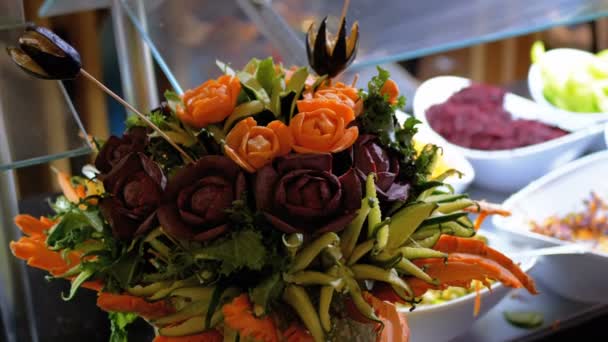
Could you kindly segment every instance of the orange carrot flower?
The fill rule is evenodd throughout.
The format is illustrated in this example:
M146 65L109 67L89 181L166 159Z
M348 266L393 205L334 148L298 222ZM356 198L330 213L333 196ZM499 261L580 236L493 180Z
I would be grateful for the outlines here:
M309 106L327 106L327 101L332 101L332 109L348 112L348 117L352 116L353 118L361 113L363 107L356 88L346 85L343 83L339 82L333 86L321 85L319 88L314 94L310 93L305 93L303 102Z
M250 338L256 341L267 342L278 342L278 336L274 322L269 316L262 318L255 317L252 311L253 310L247 294L243 294L235 298L232 302L225 304L222 308L222 312L224 316L224 323L230 328L238 332L246 340Z
M399 95L399 89L397 85L393 80L389 79L388 79L384 84L380 90L380 94L384 95L388 95L388 102L393 105L397 103Z
M189 125L198 128L203 128L210 124L220 122L229 116L235 108L237 99L241 89L240 81L236 77L225 75L215 80L209 80L198 87L187 91L182 98L186 108L178 107L176 112L179 119Z
M337 102L329 100L320 100L327 102L327 107L316 108L316 106L311 106L311 102L299 101L298 106L300 113L293 117L290 124L290 128L294 138L294 144L293 149L300 153L334 153L342 151L351 146L356 140L358 136L358 127L346 127L355 118L351 110L350 112L341 110L335 106Z
M257 126L257 123L251 116L239 122L229 133L226 138L226 143L224 147L225 154L245 170L252 173L269 163L276 157L286 155L291 151L293 143L293 138L290 130L285 124L277 120L270 122L266 127L262 126Z

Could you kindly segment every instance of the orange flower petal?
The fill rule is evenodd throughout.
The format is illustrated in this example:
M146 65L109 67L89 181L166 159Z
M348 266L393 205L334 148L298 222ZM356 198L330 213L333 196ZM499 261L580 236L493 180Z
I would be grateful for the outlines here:
M32 216L24 214L20 214L15 217L14 220L15 223L20 229L23 233L29 236L40 235L44 235L44 232L49 229L54 225L53 221L43 217L39 220Z
M336 153L344 150L348 148L354 144L358 137L358 128L356 127L351 127L347 129L346 130L344 134L343 134L341 138L333 147L331 151L332 153Z
M251 173L255 173L255 168L248 163L239 156L230 146L226 145L224 145L224 151L225 155L231 159L236 163L242 168Z
M251 117L242 120L237 123L230 131L226 137L225 143L234 149L238 148L242 141L245 134L253 127L257 125L257 122Z
M333 111L341 117L342 117L346 125L355 119L353 108L343 103L333 100L321 98L316 98L308 100L299 100L297 104L299 112L311 112L317 109L324 108L329 109Z
M14 256L26 261L29 266L42 269L54 275L59 275L66 272L72 266L76 265L79 261L79 257L77 253L73 252L68 255L69 263L64 260L59 252L52 251L48 249L44 240L36 237L22 237L17 241L13 241L9 244Z
M294 139L290 129L282 121L276 120L271 122L266 126L270 129L273 130L277 137L279 142L279 147L278 156L282 156L288 154L291 150L294 143Z

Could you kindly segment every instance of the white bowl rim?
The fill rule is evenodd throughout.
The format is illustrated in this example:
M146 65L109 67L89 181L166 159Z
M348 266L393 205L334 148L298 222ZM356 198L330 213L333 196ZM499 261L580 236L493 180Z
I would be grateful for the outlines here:
M551 171L545 175L535 180L514 194L510 196L502 203L502 207L508 211L514 204L520 201L531 193L541 191L544 185L580 168L587 165L603 159L608 159L608 151L604 150L590 154L561 166ZM562 240L539 233L533 232L529 229L518 229L507 223L510 219L507 217L498 217L496 216L492 218L493 225L499 229L528 237L534 239L552 243L558 245L565 245L572 244L572 241ZM608 257L608 253L602 252L596 250L592 250L588 252L603 257Z
M544 142L528 146L506 150L495 150L489 151L466 148L449 142L438 133L432 129L426 118L426 107L424 113L416 112L414 113L417 118L425 123L436 136L443 142L460 151L465 155L477 159L510 159L510 158L527 156L555 148L559 146L573 142L588 136L599 133L603 130L603 124L594 124L579 130L567 134L561 137ZM425 89L424 86L428 87L428 82L437 82L443 79L457 79L462 81L473 82L470 79L457 76L439 76L430 79L422 83L418 89ZM534 103L536 102L508 92L506 93ZM416 108L416 102L417 90L414 100L414 108Z
M568 115L583 116L596 116L592 119L597 119L599 120L604 119L608 120L608 112L576 112L557 107L547 100L543 94L544 83L540 73L539 67L537 63L531 63L528 74L528 86L530 93L536 102L544 106L548 106ZM594 56L594 54L588 51L571 48L557 48L546 51L542 58L553 58L561 54L579 55L579 58L590 58ZM534 78L538 80L538 82L533 82ZM602 116L599 119L598 116Z
M441 303L435 304L416 305L416 308L412 311L408 313L412 314L417 314L415 313L430 311L441 308L458 303L469 301L477 296L477 292L473 292L463 296L446 301ZM537 257L527 257L521 264L521 268L524 273L528 273L536 264L538 259ZM490 286L491 290L484 286L479 292L479 296L485 296L489 294L499 288L505 286L498 281ZM498 238L495 233L487 232L483 232L482 235L485 235L491 238ZM411 307L403 307L402 311L409 311Z

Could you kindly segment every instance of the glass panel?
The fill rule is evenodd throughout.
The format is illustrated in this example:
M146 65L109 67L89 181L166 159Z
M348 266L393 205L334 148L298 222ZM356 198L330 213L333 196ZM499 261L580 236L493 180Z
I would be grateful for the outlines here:
M353 68L423 56L443 51L542 30L553 26L575 24L608 15L608 1L604 0L451 0L421 0L415 1L393 0L351 0L347 16L360 22L360 44L357 59L354 63ZM300 32L303 40L306 31L312 21L319 20L328 15L339 17L343 1L306 0L281 0L272 2L272 6L294 30Z
M90 153L91 149L84 130L74 109L63 87L59 82L40 80L26 74L13 63L5 52L0 54L0 171L28 165L46 162L54 159L65 158ZM11 29L0 29L0 51L4 51L7 45L15 45L19 35L23 32L23 27L15 27Z
M39 16L43 17L48 16L53 16L71 13L79 11L83 11L106 7L110 7L110 0L45 0L45 1L39 10Z
M352 66L354 70L372 65L407 59L545 29L553 26L575 24L608 15L608 0L449 0L421 0L415 1L393 0L351 0L348 17L358 20L360 25L360 46L357 59ZM251 57L278 56L293 47L277 46L273 47L260 35L261 30L255 27L240 10L238 4L247 0L212 1L174 0L143 1L139 0L123 0L125 7L151 47L157 60L176 88L194 86L216 73L214 60L218 58L239 67ZM327 15L340 16L343 1L311 0L304 1L296 0L254 1L260 13L270 6L302 40L310 23ZM137 7L141 2L144 9L138 12ZM138 18L145 18L147 25Z
M155 58L177 91L199 85L202 81L220 75L220 70L215 64L216 59L228 62L237 67L243 66L251 57L278 56L278 52L265 38L239 7L236 0L217 1L213 0L187 0L157 1L124 0L124 4L127 12L140 32L144 33L143 38L148 42ZM139 19L145 17L145 22Z

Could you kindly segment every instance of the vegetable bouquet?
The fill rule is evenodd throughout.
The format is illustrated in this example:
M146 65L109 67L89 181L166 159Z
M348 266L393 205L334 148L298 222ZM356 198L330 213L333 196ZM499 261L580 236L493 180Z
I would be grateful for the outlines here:
M534 281L507 257L473 237L481 221L471 222L469 212L480 212L479 219L496 211L454 192L443 182L457 170L430 177L441 149L431 144L416 152L413 139L418 121L410 117L402 125L395 114L405 101L387 72L380 68L365 90L322 76L313 76L307 67L286 68L270 59L253 59L240 71L218 62L222 75L180 95L168 91L161 106L142 117L129 117L124 135L94 142L99 150L94 164L84 168L82 176L57 175L64 194L51 202L55 215L48 217L17 216L14 220L26 236L10 244L15 256L51 273L49 278L71 280L71 290L63 296L68 301L82 288L98 291L97 306L108 312L112 323L112 341L126 341L126 325L141 316L156 330L156 341L408 341L406 314L396 308L399 303L415 305L427 290L498 280L511 287L524 287L535 293Z

